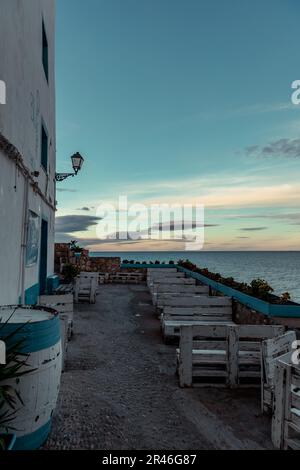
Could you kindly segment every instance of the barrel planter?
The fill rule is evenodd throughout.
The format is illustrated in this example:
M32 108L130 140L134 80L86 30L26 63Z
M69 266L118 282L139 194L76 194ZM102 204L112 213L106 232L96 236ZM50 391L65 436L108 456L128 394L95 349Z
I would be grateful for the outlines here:
M9 380L3 384L11 385L20 395L24 405L18 403L16 415L11 424L16 435L16 441L14 445L14 450L36 450L45 442L50 432L52 416L56 406L59 391L62 365L62 356L60 322L59 316L55 310L41 307L0 307L1 331L1 338L4 339L9 335L19 330L13 337L13 342L23 341L20 352L29 355L27 362L26 370L30 370L31 372L17 379Z

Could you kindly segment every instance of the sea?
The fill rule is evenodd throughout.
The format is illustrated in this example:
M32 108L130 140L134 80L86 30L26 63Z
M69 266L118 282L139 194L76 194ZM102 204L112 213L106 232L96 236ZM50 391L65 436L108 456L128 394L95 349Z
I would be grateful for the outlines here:
M251 280L259 278L267 281L274 290L275 294L280 295L285 292L289 292L293 301L300 303L300 251L286 252L256 251L239 252L235 251L217 252L185 252L95 252L90 255L95 256L112 257L117 256L123 260L144 262L157 261L168 263L171 260L175 262L182 259L187 259L202 268L208 268L210 271L217 272L226 277L232 277L241 282L251 282Z

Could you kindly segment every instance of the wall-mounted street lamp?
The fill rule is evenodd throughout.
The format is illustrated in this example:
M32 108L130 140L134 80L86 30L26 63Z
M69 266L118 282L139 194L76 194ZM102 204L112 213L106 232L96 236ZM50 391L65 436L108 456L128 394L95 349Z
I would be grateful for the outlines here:
M78 152L71 157L73 170L74 170L74 173L56 173L55 178L57 182L59 182L63 181L69 177L73 177L76 176L81 169L83 165L84 161L84 158Z

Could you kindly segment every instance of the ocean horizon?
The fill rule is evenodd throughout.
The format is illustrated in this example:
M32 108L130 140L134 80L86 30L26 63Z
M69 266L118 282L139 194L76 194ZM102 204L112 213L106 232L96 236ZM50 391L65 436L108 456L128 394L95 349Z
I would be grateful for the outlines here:
M143 262L158 261L168 263L170 260L176 262L181 259L188 259L201 268L207 268L213 272L217 272L226 277L232 277L241 282L251 282L251 280L259 278L266 280L273 289L275 294L280 295L285 292L289 292L293 301L300 302L300 286L299 279L300 251L231 251L175 252L131 252L91 252L91 256L115 257L119 257L123 260Z

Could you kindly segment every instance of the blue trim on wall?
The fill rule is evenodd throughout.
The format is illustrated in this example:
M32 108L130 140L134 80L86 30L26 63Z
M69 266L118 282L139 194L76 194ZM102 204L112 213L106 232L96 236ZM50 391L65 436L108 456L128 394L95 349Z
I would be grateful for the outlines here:
M286 305L272 304L248 295L239 291L212 280L202 275L202 274L193 272L175 264L176 265L164 265L146 264L142 265L136 264L122 264L120 268L132 268L136 269L149 268L168 268L172 267L177 268L180 272L184 272L187 276L197 280L209 286L215 290L238 301L248 307L265 315L274 317L295 318L300 318L300 304L290 305Z
M38 283L28 288L25 292L25 305L35 305L38 303L38 299L40 295L40 284ZM47 292L50 296L52 294L54 290L58 288L60 283L59 278L57 275L51 275L53 276L48 276L47 281ZM21 299L19 299L19 303L21 303Z
M13 448L14 451L35 450L39 449L46 441L51 430L52 420L51 420L36 431L30 434L23 436L19 438L17 437L15 444Z
M37 284L36 284L29 288L25 291L25 304L28 305L36 305L38 298L40 294L40 286L38 282Z

